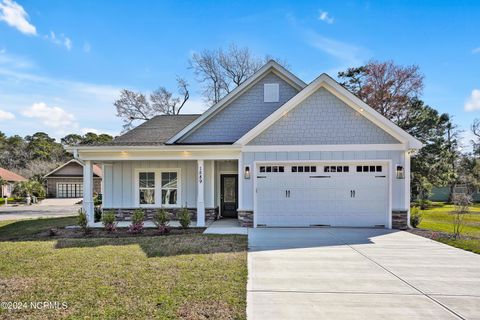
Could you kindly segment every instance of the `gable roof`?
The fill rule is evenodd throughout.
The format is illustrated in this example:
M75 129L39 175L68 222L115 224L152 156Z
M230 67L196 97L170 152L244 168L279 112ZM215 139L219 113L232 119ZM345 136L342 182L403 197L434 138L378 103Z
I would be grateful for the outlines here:
M318 78L313 81L295 96L278 109L233 144L238 145L245 145L276 122L291 110L297 106L309 96L315 92L322 86L363 116L384 130L403 143L408 144L408 148L419 149L424 145L421 142L412 136L369 106L325 73L323 73Z
M165 143L169 144L173 144L186 135L207 121L225 107L232 101L247 90L262 78L266 74L273 71L277 75L299 90L302 90L307 84L275 61L271 60L267 63L244 82L228 94L221 100L206 111L203 114L172 137Z
M158 115L129 131L109 142L101 145L112 146L128 146L132 145L136 146L141 145L149 146L162 145L166 143L169 139L201 115L197 114L184 114L182 115Z
M6 169L2 168L0 168L0 178L4 179L5 181L14 182L25 181L28 180L24 177Z
M80 161L75 159L72 159L58 167L50 172L43 177L46 178L52 175L53 175L60 170L68 165L72 164L76 164L82 167L83 167L83 165ZM99 176L97 177L102 177L102 169L97 165L93 165L93 171L94 175Z

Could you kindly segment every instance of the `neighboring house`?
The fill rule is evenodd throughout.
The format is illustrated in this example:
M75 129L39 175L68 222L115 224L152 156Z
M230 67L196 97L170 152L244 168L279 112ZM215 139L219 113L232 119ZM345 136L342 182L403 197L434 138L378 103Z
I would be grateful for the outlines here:
M308 85L274 61L270 61L246 81L201 115L157 116L109 143L98 146L75 146L71 148L74 156L84 162L84 205L89 217L89 223L93 223L92 176L92 164L97 163L103 166L104 177L103 208L116 210L118 220L129 219L134 208L145 208L149 217L158 208L163 207L174 213L184 206L191 211L198 226L204 226L206 220L214 219L218 210L222 217L238 218L243 226L337 226L403 228L407 225L410 200L410 155L423 146L419 141L379 114L324 73Z
M79 198L83 197L83 166L81 162L75 159L72 159L44 176L46 180L47 190L47 197L54 198ZM102 169L96 165L93 165L93 192L97 194L101 193Z
M0 187L0 193L1 197L11 197L14 188L14 184L17 182L24 181L28 180L26 178L8 170L1 168L0 169L0 178L1 178L7 182L7 184Z

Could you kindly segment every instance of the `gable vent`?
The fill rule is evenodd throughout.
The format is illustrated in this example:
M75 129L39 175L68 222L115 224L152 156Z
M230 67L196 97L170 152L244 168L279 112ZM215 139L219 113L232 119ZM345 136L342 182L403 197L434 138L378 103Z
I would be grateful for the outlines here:
M277 83L267 83L269 84L264 84L264 102L279 102L279 84Z

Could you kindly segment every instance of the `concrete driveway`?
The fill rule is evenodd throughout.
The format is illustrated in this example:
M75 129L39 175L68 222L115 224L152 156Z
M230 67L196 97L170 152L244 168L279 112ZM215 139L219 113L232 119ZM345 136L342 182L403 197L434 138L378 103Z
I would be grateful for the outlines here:
M480 256L405 232L378 229L320 228L297 229L281 228L249 229L247 314L249 319L474 319L480 319Z
M59 217L76 215L78 210L82 206L76 204L82 199L46 199L37 204L28 206L26 205L14 205L0 206L0 221L5 220L33 219L40 218Z

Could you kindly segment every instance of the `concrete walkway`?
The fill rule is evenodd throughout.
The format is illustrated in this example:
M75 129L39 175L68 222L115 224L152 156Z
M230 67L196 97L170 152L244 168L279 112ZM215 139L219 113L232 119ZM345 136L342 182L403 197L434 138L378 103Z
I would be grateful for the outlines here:
M249 229L247 314L249 319L441 319L480 319L480 256L405 232L391 231L379 229L318 228L300 229L258 229Z
M220 219L222 220L217 220L212 222L209 226L204 232L204 234L232 234L247 235L248 231L248 228L241 227L240 224L237 219Z

